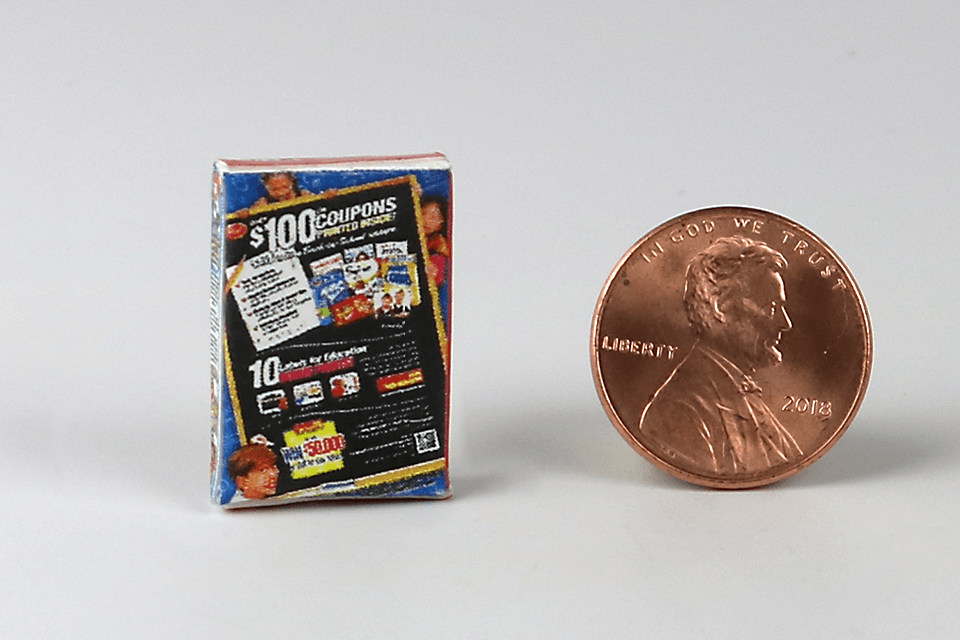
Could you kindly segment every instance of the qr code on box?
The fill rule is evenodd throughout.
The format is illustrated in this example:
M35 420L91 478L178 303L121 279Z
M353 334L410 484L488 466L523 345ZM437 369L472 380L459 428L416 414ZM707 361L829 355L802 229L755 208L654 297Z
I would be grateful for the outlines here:
M414 434L418 453L424 453L437 450L440 446L436 430L435 429L425 430Z

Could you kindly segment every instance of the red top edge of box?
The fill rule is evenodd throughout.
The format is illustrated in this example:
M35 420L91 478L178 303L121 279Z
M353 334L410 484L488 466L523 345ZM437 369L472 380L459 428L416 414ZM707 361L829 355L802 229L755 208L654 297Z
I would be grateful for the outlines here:
M375 162L404 161L424 159L434 159L447 158L444 154L437 152L432 153L408 155L362 156L351 156L327 158L289 158L258 160L254 159L219 159L228 168L272 167L279 166L304 166L361 162Z

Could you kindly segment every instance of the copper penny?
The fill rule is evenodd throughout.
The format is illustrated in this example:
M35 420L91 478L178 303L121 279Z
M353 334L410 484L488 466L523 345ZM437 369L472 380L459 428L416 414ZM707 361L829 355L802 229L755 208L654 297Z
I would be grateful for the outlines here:
M774 213L746 207L718 207L689 212L660 225L631 247L607 279L596 307L591 328L591 363L598 394L611 421L632 447L660 468L691 483L718 488L751 488L778 481L812 464L836 443L855 416L865 393L872 364L872 336L867 310L856 282L839 257L818 237L800 225Z

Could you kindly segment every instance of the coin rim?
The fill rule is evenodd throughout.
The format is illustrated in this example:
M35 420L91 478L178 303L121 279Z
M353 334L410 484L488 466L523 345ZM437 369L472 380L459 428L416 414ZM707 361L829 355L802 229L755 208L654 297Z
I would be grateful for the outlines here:
M872 370L873 356L873 334L869 314L861 291L851 271L831 247L818 236L804 226L777 213L768 210L742 205L720 205L692 210L665 221L646 234L629 248L615 265L603 286L592 316L590 339L590 358L595 387L602 405L608 417L621 435L631 447L659 468L678 478L697 485L721 489L747 489L765 486L780 481L801 471L820 459L842 436L853 421L864 399ZM773 218L787 227L794 227L813 238L838 265L851 286L864 328L864 355L857 395L840 426L828 440L798 464L771 474L770 470L741 479L735 477L721 478L694 473L675 466L657 456L636 439L619 417L614 410L601 375L599 360L599 332L600 318L607 304L607 295L609 290L623 266L645 242L666 229L689 218L730 209L739 209L745 212L756 212Z

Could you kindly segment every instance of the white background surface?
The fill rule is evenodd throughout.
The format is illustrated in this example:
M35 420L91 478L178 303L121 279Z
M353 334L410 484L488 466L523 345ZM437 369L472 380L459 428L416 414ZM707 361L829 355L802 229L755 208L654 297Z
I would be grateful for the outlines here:
M960 5L953 2L528 2L487 9L475 3L171 3L4 3L0 21L0 196L2 292L0 466L0 636L15 638L380 638L953 638L960 634L960 551L957 294L960 188ZM315 505L226 514L208 503L208 249L210 170L214 158L434 152L450 156L456 175L453 498L445 502ZM670 479L636 455L608 423L594 392L588 361L589 322L603 280L624 251L657 223L688 210L729 202L779 211L815 231L840 254L858 279L872 315L877 351L871 386L857 420L830 454L798 476L768 489L730 493L698 489Z

